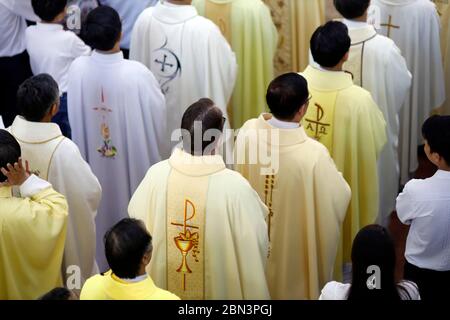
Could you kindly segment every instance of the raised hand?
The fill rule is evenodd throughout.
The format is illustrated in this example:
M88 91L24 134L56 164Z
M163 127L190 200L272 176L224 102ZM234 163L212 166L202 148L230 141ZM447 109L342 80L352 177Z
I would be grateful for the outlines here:
M6 168L1 168L0 171L7 177L7 181L3 183L0 183L0 186L19 186L23 184L28 178L30 175L27 171L23 165L23 161L20 157L17 162L13 164L15 165L7 164ZM28 164L26 161L26 166L28 166Z

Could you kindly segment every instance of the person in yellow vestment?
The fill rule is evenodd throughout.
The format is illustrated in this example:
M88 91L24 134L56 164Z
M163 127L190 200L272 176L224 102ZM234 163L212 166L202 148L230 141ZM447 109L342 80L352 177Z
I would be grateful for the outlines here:
M312 96L307 114L303 119L303 124L309 136L319 141L327 147L338 168L342 173L352 189L352 198L343 227L342 248L339 252L336 266L341 267L340 261L349 262L352 242L357 232L365 225L373 224L377 220L379 204L377 160L382 149L387 142L386 129L386 123L382 113L369 92L364 89L353 84L352 75L341 70L348 58L351 41L347 28L342 22L331 21L316 30L311 39L311 50L314 60L320 66L314 67L310 66L302 73L308 82L310 92ZM337 278L341 273L336 269Z
M279 36L278 48L275 60L275 72L279 75L287 72L304 70L308 65L309 53L309 41L311 36L318 26L322 25L325 21L325 0L288 0L284 1L274 0L263 0L271 9L274 22L278 30Z
M143 181L133 196L129 206L130 216L144 221L149 231L154 237L154 252L148 271L159 287L171 291L184 300L222 299L227 300L257 300L270 299L265 273L268 251L268 238L266 221L267 208L247 181L238 173L227 169L223 160L217 150L224 124L223 112L209 99L202 99L189 107L183 116L181 128L183 132L183 149L176 149L169 160L161 162L151 167Z
M146 272L146 267L150 262L153 250L152 243L152 238L146 229L142 221L127 218L120 221L106 233L104 238L106 258L111 269L104 274L96 275L86 281L81 292L80 299L83 300L180 300L177 296L156 286L151 278Z
M338 171L325 146L307 136L304 127L299 124L308 109L308 89L306 79L295 73L289 73L276 78L270 85L267 92L267 101L272 114L263 114L257 119L250 120L241 128L236 145L236 168L252 185L269 208L268 221L270 245L267 274L270 292L273 299L317 299L324 284L332 279L340 235L340 231L351 197L350 188L343 177ZM271 175L261 174L262 163L252 164L246 156L250 152L258 153L259 145L263 149L268 145L275 146L273 154L279 158L278 170ZM279 137L269 142L264 136Z
M229 114L232 119L232 126L238 128L247 120L257 116L267 108L263 97L267 86L274 77L274 58L277 47L278 39L277 31L272 19L269 8L260 0L193 0L192 4L196 7L199 13L216 23L235 51L238 65L238 71L237 80Z
M66 232L68 209L65 197L53 190L50 184L34 175L28 174L22 162L20 145L11 134L4 130L0 130L0 224L1 228L0 237L0 300L31 300L39 297L55 287L62 285L61 270ZM13 196L15 186L19 189L20 197Z

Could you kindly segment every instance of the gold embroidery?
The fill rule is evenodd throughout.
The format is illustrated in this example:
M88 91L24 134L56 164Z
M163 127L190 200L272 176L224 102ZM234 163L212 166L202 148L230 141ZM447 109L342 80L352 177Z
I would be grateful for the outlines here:
M265 196L265 203L269 210L268 220L267 225L268 223L268 232L269 242L271 239L271 229L272 219L274 215L273 208L273 192L275 181L275 175L266 175L265 180L265 186L264 190Z
M111 109L105 106L105 98L103 89L102 87L101 94L101 107L94 107L93 110L100 113L102 118L102 122L100 128L100 132L103 139L103 145L96 150L104 157L107 158L114 158L117 154L117 148L112 145L111 133L107 118L109 114L113 112Z
M392 21L392 15L389 15L389 19L388 23L384 23L380 26L387 27L388 31L387 33L387 37L391 38L390 37L391 33L391 28L400 29L400 26L394 25Z
M216 3L209 1L205 1L205 16L214 22L219 28L224 36L230 44L232 43L231 18L231 3Z
M329 123L325 123L321 122L325 115L324 110L320 104L316 103L315 102L316 109L317 107L316 119L314 120L309 119L305 119L308 123L306 129L309 130L313 131L315 133L314 138L319 141L321 140L321 139L324 135L328 135L327 129L330 125Z
M196 261L194 262L199 262L197 255L200 252L198 248L199 238L199 232L192 232L192 229L198 230L200 227L193 225L188 225L187 222L191 220L195 217L196 213L195 205L190 201L186 199L184 207L184 219L182 224L174 222L170 223L175 226L179 226L183 227L183 232L179 233L179 236L175 237L174 240L176 246L180 251L182 255L182 261L180 266L176 271L183 274L182 281L182 285L183 291L186 291L186 274L193 273L187 262L187 256L192 249L192 255ZM192 214L188 217L188 210L189 206L192 210Z

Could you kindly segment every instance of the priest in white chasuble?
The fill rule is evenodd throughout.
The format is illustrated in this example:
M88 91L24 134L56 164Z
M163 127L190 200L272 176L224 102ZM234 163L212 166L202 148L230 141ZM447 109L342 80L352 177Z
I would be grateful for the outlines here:
M89 164L103 187L103 196L96 219L97 225L97 261L102 272L106 266L106 261L103 254L102 238L105 232L115 223L125 217L129 200L150 166L160 161L168 148L169 138L166 134L166 117L165 100L157 81L151 72L143 65L135 61L125 60L120 49L121 21L116 11L110 7L102 6L91 11L87 18L82 34L86 40L95 50L91 57L83 57L74 61L69 72L68 103L69 117L73 131L73 139L80 149L82 155Z
M307 114L303 119L303 124L308 135L324 144L328 149L338 168L352 189L352 199L343 226L342 249L339 253L336 267L341 267L340 259L345 263L350 262L351 245L356 234L363 226L374 223L377 219L379 208L377 161L380 153L387 141L386 132L386 123L382 113L369 92L359 86L353 85L352 75L343 71L343 64L347 61L351 44L347 28L343 23L336 21L331 21L316 30L311 40L311 50L314 61L318 63L318 67L309 66L303 73L308 82L310 92L312 96Z
M337 9L344 18L342 22L348 27L351 40L351 45L349 57L343 68L353 74L353 83L369 91L382 112L387 123L387 132L388 142L381 153L379 160L380 209L379 222L384 225L388 223L390 214L395 210L395 204L399 189L400 173L398 150L398 143L400 130L399 117L401 109L405 102L407 96L410 92L412 77L408 70L406 62L400 50L392 40L377 33L375 27L367 23L368 11L371 0L350 1L346 0L334 0Z
M380 27L379 32L393 40L401 50L407 62L408 68L413 75L412 88L400 116L400 138L399 142L400 156L401 182L405 183L418 166L418 146L423 144L421 133L421 126L435 108L441 107L445 99L445 91L443 69L440 41L440 25L439 16L433 2L429 0L373 0L371 4L375 7L373 11L375 23Z
M449 0L434 0L437 7L438 13L441 19L441 48L443 53L444 65L444 69L446 88L446 99L443 106L440 111L443 114L450 115L450 4Z
M270 11L262 0L194 0L193 2L200 14L210 19L218 25L235 52L237 57L238 69L237 80L230 108L231 123L234 128L239 128L246 120L256 117L262 112L266 110L266 105L263 98L267 86L274 77L274 59L277 48L278 38L277 31L272 19Z
M295 71L297 72L305 69L309 63L309 45L310 37L317 28L325 22L325 0L286 0L282 1L278 0L264 0L271 10L273 19L278 31L279 36L278 47L275 59L275 73L279 75L288 72Z
M101 186L89 166L82 157L78 148L73 142L63 136L58 125L50 122L52 118L58 111L59 91L57 83L51 76L43 74L33 77L25 81L20 87L17 95L18 107L22 115L17 117L8 131L16 138L21 147L23 159L27 161L29 170L41 178L50 182L56 190L65 196L69 205L69 215L62 271L63 280L66 280L68 268L72 266L78 267L81 273L81 285L90 277L98 272L95 256L96 244L95 219L101 198Z
M173 132L179 128L183 114L187 107L199 99L205 97L213 99L225 114L235 85L237 68L236 58L230 46L216 25L212 22L199 15L195 7L191 5L192 0L168 0L159 3L154 7L145 9L136 22L131 39L130 58L142 62L154 73L160 84L167 101L167 135L170 139Z
M239 173L226 169L223 159L216 151L224 124L223 112L209 99L202 99L189 107L183 117L181 126L183 133L183 149L176 148L170 159L152 167L134 195L129 206L129 216L144 221L148 230L153 236L154 251L149 267L149 273L157 286L173 293L182 299L193 300L203 299L246 300L270 299L265 273L268 253L268 234L266 220L267 208L247 181Z
M324 284L333 278L333 272L342 226L351 196L350 188L340 172L339 173L326 147L307 136L304 127L299 124L308 107L308 89L306 80L297 73L289 73L276 78L270 85L267 92L267 101L272 114L263 114L257 119L250 120L241 128L236 144L236 168L252 185L269 208L268 229L270 244L270 254L268 259L267 278L272 299L317 299ZM265 154L264 150L273 151L270 156L279 167L274 166L271 175L264 171L266 164L261 160L251 161L252 155Z
M50 183L35 176L27 174L26 165L21 159L21 149L19 144L11 134L4 130L0 130L0 223L1 227L0 238L0 300L34 300L54 288L62 286L61 270L66 232L68 209L67 203L64 196L54 191Z

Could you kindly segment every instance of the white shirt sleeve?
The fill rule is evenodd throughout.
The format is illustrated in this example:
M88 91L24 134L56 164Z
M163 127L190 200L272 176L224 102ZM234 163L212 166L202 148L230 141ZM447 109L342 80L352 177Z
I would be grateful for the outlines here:
M84 43L77 35L73 34L74 38L73 42L72 43L72 48L71 53L73 57L73 58L77 58L81 56L87 56L91 54L91 48Z
M52 185L48 182L34 175L31 175L20 187L20 193L23 198L31 198L31 197L48 188L52 187Z
M410 181L405 187L403 191L397 198L396 208L398 217L403 224L410 225L413 219L416 218L416 215L414 207L414 202L413 198L410 193L411 193L410 188L411 186Z
M36 16L33 9L31 4L31 0L12 0L8 1L5 1L11 5L7 5L13 13L26 19L32 21L40 21L39 17Z

